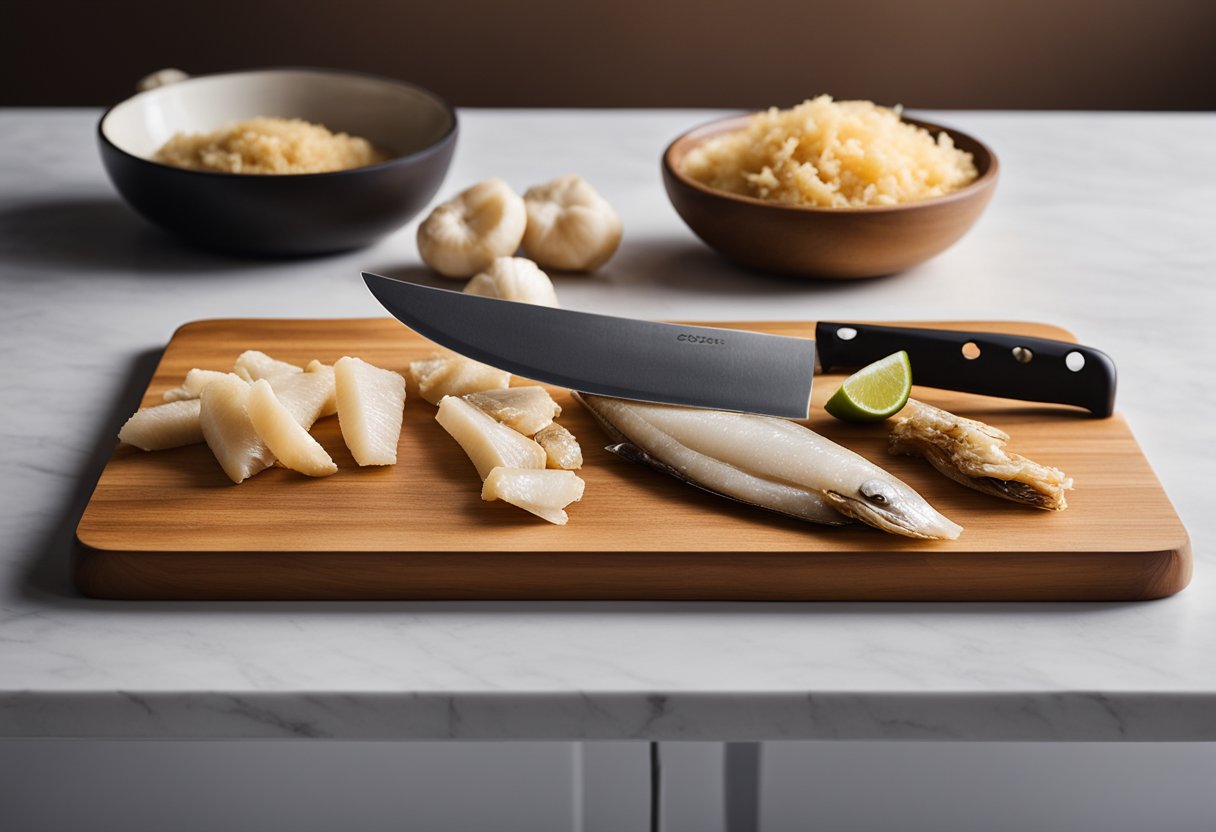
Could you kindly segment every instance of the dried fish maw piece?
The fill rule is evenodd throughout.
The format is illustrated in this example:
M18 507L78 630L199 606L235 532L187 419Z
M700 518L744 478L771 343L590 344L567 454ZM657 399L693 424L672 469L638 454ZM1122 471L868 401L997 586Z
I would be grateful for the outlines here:
M924 457L938 471L956 482L987 494L1045 510L1064 510L1067 506L1065 492L1073 488L1073 480L1059 469L1043 465L1006 449L1009 435L986 423L962 417L911 398L890 431L889 448L891 453Z
M570 431L557 423L552 423L535 435L534 440L545 450L547 457L547 468L554 469L576 470L582 467L583 459L580 445Z

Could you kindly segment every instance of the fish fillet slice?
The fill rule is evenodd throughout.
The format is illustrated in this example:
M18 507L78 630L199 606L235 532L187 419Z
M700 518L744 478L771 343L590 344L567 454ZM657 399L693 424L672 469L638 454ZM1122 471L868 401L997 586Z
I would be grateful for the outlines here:
M406 393L404 378L398 373L376 367L357 358L343 357L334 364L337 413L343 438L359 466L396 464L397 447L401 431Z
M324 412L328 401L335 396L335 382L332 374L307 372L278 377L268 382L278 399L305 431L309 429Z
M321 445L309 434L296 417L277 397L270 383L264 379L256 382L249 391L247 407L250 420L257 434L276 458L285 466L308 476L319 477L331 475L339 469Z
M481 498L487 501L502 500L532 513L554 524L565 525L569 520L564 508L573 502L580 500L583 495L585 482L571 471L557 470L542 470L496 467L489 471L482 488Z
M422 379L442 366L449 360L451 356L444 356L436 354L429 358L411 361L408 368L409 376L415 384L420 386Z
M247 408L251 386L238 376L230 374L226 378L214 381L204 388L201 395L199 420L204 438L224 471L234 483L239 483L272 465L275 457L258 435L250 419Z
M479 409L458 397L448 396L440 401L436 420L461 446L475 466L483 481L495 467L510 468L544 469L546 465L546 452L534 441L496 421Z
M526 436L533 436L550 425L561 412L561 408L542 386L523 386L470 393L464 396L465 400L482 410L498 421Z
M200 395L203 388L212 381L225 377L227 373L217 371L193 368L187 374L181 386L166 391L163 395L164 401L168 402L192 399L197 399Z
M303 368L289 363L277 360L258 350L248 350L238 356L232 372L250 382L262 379L272 380L285 376L303 372Z
M512 374L458 355L453 355L441 359L429 359L411 364L411 373L416 376L421 396L431 404L438 404L444 396L461 396L471 393L503 388L507 388Z
M305 369L307 373L316 373L326 377L329 379L330 394L323 406L320 415L322 417L333 415L337 413L336 392L334 388L334 371L332 365L326 365L317 360L313 360L307 365Z
M117 436L121 441L146 451L162 450L203 442L204 438L200 425L200 403L198 399L186 399L141 409L128 419Z

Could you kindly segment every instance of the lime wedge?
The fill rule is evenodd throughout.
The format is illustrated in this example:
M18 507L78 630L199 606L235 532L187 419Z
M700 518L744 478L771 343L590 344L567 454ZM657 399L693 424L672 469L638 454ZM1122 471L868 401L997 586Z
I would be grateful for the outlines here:
M868 365L847 378L825 404L825 410L836 418L850 422L875 422L883 420L894 414L904 407L908 399L912 382L912 374L908 354L903 350Z

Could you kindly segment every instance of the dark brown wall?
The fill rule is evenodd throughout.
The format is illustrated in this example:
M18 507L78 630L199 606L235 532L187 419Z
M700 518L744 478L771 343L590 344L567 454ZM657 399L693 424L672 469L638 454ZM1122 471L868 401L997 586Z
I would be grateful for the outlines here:
M173 65L195 74L253 66L316 65L363 70L412 80L434 89L461 106L754 106L792 103L819 92L919 107L1143 109L1216 109L1216 3L1212 0L731 0L620 0L598 3L556 0L391 2L384 0L214 0L204 3L136 0L0 0L0 105L107 104L127 96L135 80L154 69Z

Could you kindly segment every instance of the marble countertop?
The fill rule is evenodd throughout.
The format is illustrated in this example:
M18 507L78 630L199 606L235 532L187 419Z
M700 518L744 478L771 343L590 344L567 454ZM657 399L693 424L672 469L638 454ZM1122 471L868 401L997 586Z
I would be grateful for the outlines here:
M0 110L0 330L0 643L0 737L648 738L653 739L877 738L1216 740L1216 536L1210 468L1216 443L1216 389L1207 337L1216 299L1216 114L928 113L985 139L1002 157L1002 181L990 209L971 234L946 254L902 276L870 282L817 284L745 273L717 259L682 225L662 193L657 160L667 140L711 113L686 111L465 111L456 161L441 196L495 174L520 188L573 170L583 173L619 208L627 227L623 248L600 276L559 280L558 291L569 308L645 317L696 319L1035 319L1062 325L1113 354L1121 370L1120 404L1192 535L1197 567L1192 585L1174 598L1145 603L1021 604L457 603L124 603L82 599L70 586L69 557L74 527L121 423L139 397L160 350L178 324L198 318L371 316L383 313L359 282L357 269L392 270L417 264L412 225L366 251L307 261L263 262L230 259L184 248L127 211L105 179L95 148L93 110Z

